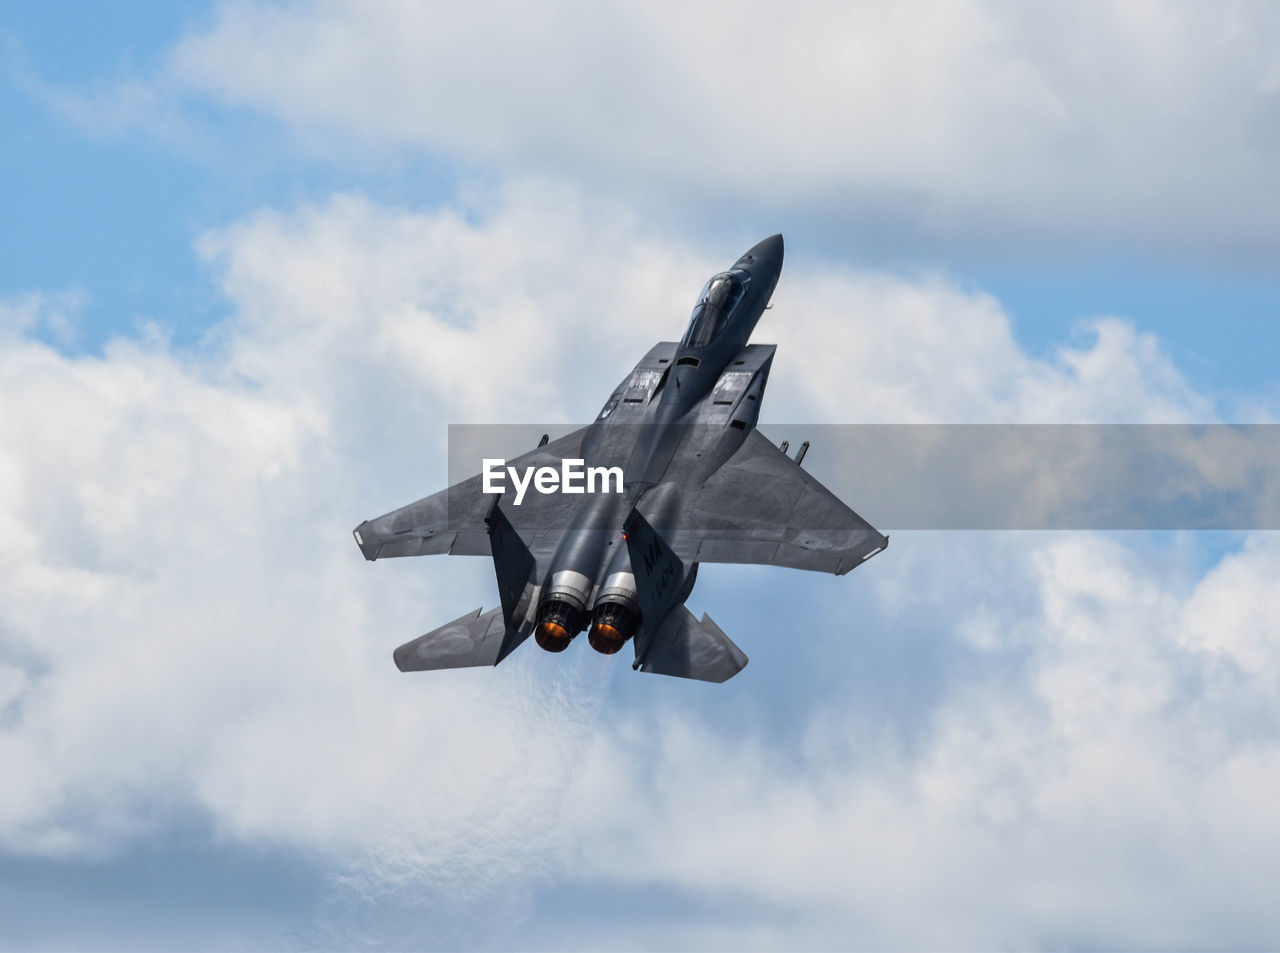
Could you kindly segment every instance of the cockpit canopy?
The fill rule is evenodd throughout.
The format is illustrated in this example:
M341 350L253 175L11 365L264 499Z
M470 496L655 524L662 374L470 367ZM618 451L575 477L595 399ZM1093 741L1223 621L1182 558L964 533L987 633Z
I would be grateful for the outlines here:
M712 342L723 329L729 316L746 291L749 281L749 276L738 270L718 274L711 278L700 294L682 344L685 348L701 348Z

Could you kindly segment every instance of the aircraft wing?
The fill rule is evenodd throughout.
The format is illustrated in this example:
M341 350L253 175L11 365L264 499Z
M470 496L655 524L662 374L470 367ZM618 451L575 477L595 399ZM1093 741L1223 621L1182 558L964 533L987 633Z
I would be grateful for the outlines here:
M887 546L888 539L842 502L832 492L756 430L752 431L736 453L688 497L672 542L673 548L690 561L774 565L844 575Z
M482 478L478 474L441 491L359 525L353 533L366 559L441 554L490 556L492 552L485 519L493 505L494 495L482 493ZM538 562L551 555L563 531L569 528L577 498L560 494L527 493L520 506L514 506L509 480L507 491L500 499L511 523ZM512 467L551 466L559 467L561 459L579 457L582 440L588 428L582 428L508 462Z

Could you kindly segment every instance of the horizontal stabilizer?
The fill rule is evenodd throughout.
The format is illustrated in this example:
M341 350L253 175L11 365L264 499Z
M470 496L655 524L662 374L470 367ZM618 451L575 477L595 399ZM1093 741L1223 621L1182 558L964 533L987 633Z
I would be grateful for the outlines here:
M402 671L419 671L495 665L498 661L506 630L501 607L483 613L478 609L397 648L394 653L395 664Z
M672 609L655 635L640 667L641 671L718 683L726 681L744 668L749 659L705 613L700 621L682 604Z

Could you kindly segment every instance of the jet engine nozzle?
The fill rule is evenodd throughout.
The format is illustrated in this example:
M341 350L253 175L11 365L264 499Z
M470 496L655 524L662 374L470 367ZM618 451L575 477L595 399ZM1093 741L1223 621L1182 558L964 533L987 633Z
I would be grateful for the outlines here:
M539 607L538 622L534 633L537 644L547 652L563 652L582 628L582 613L567 603L556 600L547 600Z
M602 654L616 654L636 632L641 620L634 577L631 572L616 572L608 577L598 596L588 638L591 647Z
M597 607L588 635L589 645L598 652L609 655L617 653L634 634L638 627L640 619L639 613L618 603L609 603Z
M582 574L572 571L561 571L553 574L548 587L538 607L537 622L534 634L537 644L546 651L561 653L584 627L587 619L586 600L590 590L590 580Z

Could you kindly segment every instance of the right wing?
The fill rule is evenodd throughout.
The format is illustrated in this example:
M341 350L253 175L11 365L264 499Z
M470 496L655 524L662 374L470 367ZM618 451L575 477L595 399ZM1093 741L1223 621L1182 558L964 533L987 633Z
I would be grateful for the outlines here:
M752 429L740 448L686 500L679 526L671 532L672 547L687 561L775 565L844 575L887 546L889 540L759 432Z
M482 476L477 475L420 500L363 523L354 530L355 539L366 559L441 554L490 556L491 550L485 519L494 503L494 495L482 493ZM513 492L510 487L501 500L513 527L539 562L551 553L563 531L568 529L572 518L575 498L556 493L528 493L517 508L508 498ZM508 462L512 467L549 466L559 468L561 459L581 456L581 444L587 428L582 428Z

